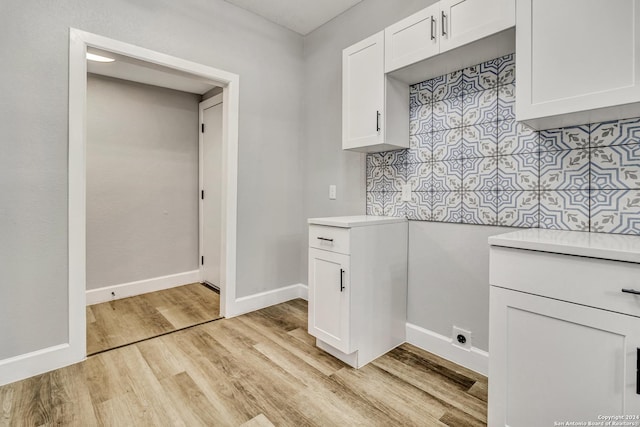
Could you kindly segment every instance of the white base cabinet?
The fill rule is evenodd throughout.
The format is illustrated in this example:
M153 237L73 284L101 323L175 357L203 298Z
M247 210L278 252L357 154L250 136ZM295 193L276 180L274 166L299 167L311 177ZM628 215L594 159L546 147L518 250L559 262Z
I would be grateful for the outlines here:
M549 249L561 253L552 253L493 245L490 250L490 320L489 403L488 426L532 427L560 425L569 421L588 424L604 421L603 416L621 416L625 420L640 425L640 395L638 369L640 362L640 297L621 291L628 288L640 289L640 264L567 255L557 243L569 236L564 231ZM585 233L574 232L578 238L584 238ZM525 230L531 235L538 235L536 230Z
M572 0L517 0L516 15L517 30L516 41L517 50L516 73L518 81L516 88L516 118L538 129L544 129L632 117L640 114L640 0L596 1Z
M309 238L309 305L308 332L316 338L319 347L353 367L359 368L401 344L405 341L407 282L407 259L408 225L405 218L361 216L310 219Z

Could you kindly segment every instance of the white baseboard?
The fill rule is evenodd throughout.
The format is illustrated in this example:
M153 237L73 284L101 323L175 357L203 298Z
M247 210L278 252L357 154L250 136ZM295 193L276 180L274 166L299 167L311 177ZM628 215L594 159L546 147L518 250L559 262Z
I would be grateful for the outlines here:
M473 347L469 351L458 346L452 344L452 339L410 323L406 323L406 342L453 362L486 376L488 375L488 361L489 355L486 351Z
M6 359L0 360L0 386L74 364L80 362L85 359L85 349L74 351L68 343L58 345L28 353Z
M186 272L143 280L105 287L86 291L86 304L91 305L104 302L138 295L150 292L158 291L200 281L200 270L194 270ZM115 296L111 295L113 291Z
M226 317L229 318L278 304L295 299L300 298L307 300L308 296L308 287L302 283L292 285L236 299L232 307L227 307Z

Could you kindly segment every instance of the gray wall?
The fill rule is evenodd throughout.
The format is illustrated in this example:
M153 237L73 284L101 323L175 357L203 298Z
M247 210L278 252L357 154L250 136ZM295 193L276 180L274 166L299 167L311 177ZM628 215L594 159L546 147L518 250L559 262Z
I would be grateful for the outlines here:
M306 233L304 195L302 127L303 43L302 37L221 0L114 0L107 2L95 0L8 0L0 2L0 48L3 64L0 73L0 261L0 359L67 342L68 321L67 292L68 267L67 244L68 64L69 26L239 74L240 88L237 277L238 296L243 296L303 281L306 276Z
M418 221L409 221L409 259L408 322L448 337L452 335L452 329L454 325L472 332L472 346L488 351L489 295L489 262L488 237L494 235L515 231L515 228Z
M193 94L90 74L87 83L87 192L87 290L194 270L198 268L198 187L198 131L200 95Z
M307 199L308 217L365 213L365 169L364 155L341 151L341 53L344 48L433 3L431 0L407 0L401 1L365 0L304 38L306 126ZM488 348L488 319L489 299L487 238L491 235L514 230L507 228L411 221L409 229L409 322L449 337L453 324L473 332L473 345L484 350ZM338 184L338 200L330 201L327 196L328 184Z

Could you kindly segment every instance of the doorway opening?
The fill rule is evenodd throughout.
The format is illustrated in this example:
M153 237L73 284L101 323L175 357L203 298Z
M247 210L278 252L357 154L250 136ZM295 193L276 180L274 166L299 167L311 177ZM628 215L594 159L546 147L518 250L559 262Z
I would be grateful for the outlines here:
M165 82L174 82L181 79L221 88L222 93L209 99L217 98L216 111L220 131L217 138L220 164L218 170L219 185L217 189L218 203L216 207L219 219L219 230L212 235L218 238L219 245L207 245L207 223L202 221L203 211L213 209L200 201L200 248L201 257L205 256L202 251L209 251L211 257L218 256L219 262L214 279L202 277L213 272L214 268L207 271L201 262L197 274L198 281L207 281L216 286L220 293L220 315L234 315L235 289L237 182L238 94L239 77L234 74L79 30L71 29L70 34L69 130L69 341L66 364L73 363L84 359L86 355L86 235L87 213L86 209L87 95L87 73L86 54L88 50L99 50L128 59L127 64L136 63L143 66L133 72L128 69L130 80L162 86L153 80L164 73ZM202 165L203 138L200 133L200 162L199 171L201 188L207 175Z

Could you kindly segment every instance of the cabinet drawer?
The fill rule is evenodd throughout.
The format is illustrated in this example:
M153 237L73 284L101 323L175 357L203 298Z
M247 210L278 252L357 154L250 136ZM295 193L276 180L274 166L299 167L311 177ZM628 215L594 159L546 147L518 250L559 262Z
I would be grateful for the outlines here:
M345 228L327 226L311 225L309 227L309 246L315 248L346 254L350 254L349 229Z
M621 289L635 289L640 291L640 264L549 253L494 246L490 250L490 285L496 286L612 311L640 317L640 296L622 292Z

